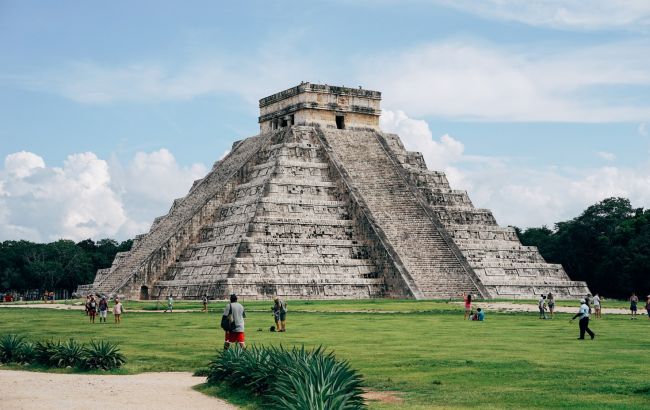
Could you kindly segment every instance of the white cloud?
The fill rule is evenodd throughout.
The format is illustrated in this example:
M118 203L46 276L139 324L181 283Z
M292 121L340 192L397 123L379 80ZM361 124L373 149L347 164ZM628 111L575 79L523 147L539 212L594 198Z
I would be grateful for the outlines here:
M519 0L483 0L479 1L465 0L434 0L435 3L441 4L484 17L517 22L535 26L542 26L563 29L586 30L618 29L631 30L647 30L650 26L650 2L643 0L549 0L541 1Z
M549 225L576 217L587 207L610 196L622 196L630 199L634 206L650 207L650 160L640 167L619 167L609 166L581 169L550 167L539 169L533 169L508 158L480 157L464 154L463 143L446 134L435 142L426 122L409 118L404 112L389 112L382 125L388 131L398 133L407 149L423 152L429 169L446 172L452 188L467 190L474 206L491 209L500 225L513 225L524 227ZM602 153L609 157L611 153Z
M42 158L32 153L25 151L22 151L8 155L5 159L4 166L6 171L15 176L21 178L31 175L35 171L40 168L44 168L45 164Z
M595 154L600 158L607 161L612 161L616 160L617 156L613 153L609 152L600 151Z
M632 104L603 91L618 86L625 86L629 90L650 86L650 56L647 43L620 43L560 52L533 53L529 50L506 50L493 45L446 41L442 43L425 44L401 52L367 57L360 67L360 77L373 88L383 90L384 106L389 109L397 107L416 116L431 116L468 120L511 121L566 121L589 122L632 121L644 120L650 116L650 101L644 97Z
M428 123L422 120L417 120L409 118L403 111L396 111L384 110L380 119L380 125L382 130L400 135L402 142L408 151L417 151L422 153L429 168L434 169L446 169L448 165L458 160L463 153L464 148L462 144L448 135L443 135L439 141L434 141Z
M0 239L26 239L36 241L50 241L62 238L79 240L90 237L97 239L104 237L124 239L146 231L155 217L165 213L174 198L188 192L193 180L204 175L207 169L199 163L187 168L180 168L174 158L166 149L150 153L137 153L132 161L124 168L116 159L110 163L89 152L69 155L61 167L48 167L40 156L29 152L21 152L8 155L5 159L5 167L0 172Z

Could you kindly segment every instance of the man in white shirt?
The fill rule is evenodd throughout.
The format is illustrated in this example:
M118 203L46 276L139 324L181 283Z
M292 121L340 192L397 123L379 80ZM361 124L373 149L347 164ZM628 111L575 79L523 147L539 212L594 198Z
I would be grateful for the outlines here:
M579 302L581 303L579 311L571 320L572 321L579 317L580 318L579 323L580 335L579 340L584 340L585 332L589 334L592 340L594 339L595 335L588 327L589 321L589 307L587 304L585 299L583 299Z
M546 311L546 296L544 295L540 295L540 297L538 301L539 315L539 319L547 319L545 311Z

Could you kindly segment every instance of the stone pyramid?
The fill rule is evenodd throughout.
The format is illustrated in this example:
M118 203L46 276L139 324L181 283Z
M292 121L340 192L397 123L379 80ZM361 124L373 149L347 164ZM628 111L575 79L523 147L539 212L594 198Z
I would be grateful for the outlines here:
M380 95L377 91L305 83L260 100L260 134L235 143L230 153L215 164L206 177L195 182L186 197L175 200L168 214L155 219L149 233L137 237L130 252L118 254L110 268L98 271L93 284L80 286L78 293L94 292L137 299L163 298L172 293L177 298L197 299L206 294L213 298L225 298L232 292L249 299L263 299L278 295L288 298L447 298L470 292L485 298L528 298L551 291L559 297L581 296L589 292L586 283L571 281L560 265L546 263L535 247L522 246L512 228L499 226L489 210L474 208L466 192L451 189L444 173L428 170L420 153L406 151L397 135L382 133L378 126Z

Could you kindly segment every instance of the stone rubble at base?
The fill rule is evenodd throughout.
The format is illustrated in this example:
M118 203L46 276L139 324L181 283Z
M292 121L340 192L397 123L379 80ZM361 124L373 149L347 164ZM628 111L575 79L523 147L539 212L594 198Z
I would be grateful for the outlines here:
M529 298L552 291L559 298L570 298L590 293L585 283L570 280L561 265L546 263L535 247L521 245L513 228L499 226L489 210L475 208L465 191L451 189L444 173L427 170L422 154L406 151L398 136L379 131L380 92L306 83L260 100L260 134L235 143L229 155L217 162L205 177L195 182L187 195L174 201L168 214L155 219L149 233L137 236L130 251L118 254L110 268L98 270L93 284L79 286L78 294L93 292L135 299L162 299L171 294L180 299L200 299L203 295L222 300L233 292L246 299L268 299L276 295L289 299L398 298L451 298L467 292L485 298Z

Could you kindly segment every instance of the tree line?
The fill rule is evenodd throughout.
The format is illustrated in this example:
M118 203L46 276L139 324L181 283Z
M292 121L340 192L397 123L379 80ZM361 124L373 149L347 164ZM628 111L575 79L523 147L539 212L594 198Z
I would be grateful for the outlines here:
M591 291L608 297L626 299L634 291L641 297L650 293L650 209L633 208L628 199L612 197L590 206L580 215L572 220L556 223L553 230L545 226L523 230L515 228L523 245L537 246L543 257L549 262L562 264L567 273L572 280L586 281Z
M543 257L549 262L562 264L572 280L586 281L592 292L614 298L627 298L632 291L644 296L650 292L650 209L632 208L629 200L624 198L609 198L587 208L581 215L569 221L555 223L554 230L544 226L522 230L515 228L522 244L537 246ZM131 250L132 239L120 243L111 239L103 239L96 242L87 239L77 243L70 240L62 240L45 244L40 244L22 240L0 242L0 291L12 290L16 291L65 289L71 292L80 284L92 283L97 269L110 267L116 253Z
M6 291L11 290L21 292L32 290L67 290L72 293L79 284L86 284L92 282L98 269L110 267L117 252L129 251L133 240L127 240L120 243L111 239L102 239L96 242L88 239L75 243L74 241L62 239L54 242L43 244L23 240L0 242L0 291Z

